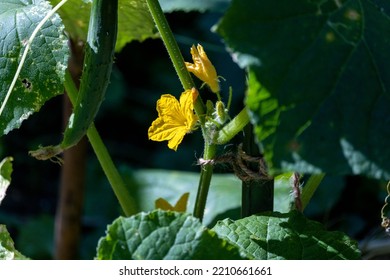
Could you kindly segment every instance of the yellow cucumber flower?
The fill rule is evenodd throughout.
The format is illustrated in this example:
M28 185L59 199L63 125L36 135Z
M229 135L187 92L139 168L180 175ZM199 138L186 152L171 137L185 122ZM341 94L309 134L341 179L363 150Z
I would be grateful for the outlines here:
M194 45L191 48L191 53L194 64L186 62L186 67L188 71L192 73L198 78L207 84L214 93L218 93L220 89L219 84L218 77L215 68L208 58L202 46L199 43L196 48Z
M174 96L165 93L157 102L156 108L158 112L158 118L154 121L152 123L148 131L148 136L150 140L157 141L168 141L168 147L176 151L179 145L182 141L185 135L186 134L192 131L198 120L197 116L194 112L194 103L198 95L198 91L194 88L187 90L181 94L179 102Z

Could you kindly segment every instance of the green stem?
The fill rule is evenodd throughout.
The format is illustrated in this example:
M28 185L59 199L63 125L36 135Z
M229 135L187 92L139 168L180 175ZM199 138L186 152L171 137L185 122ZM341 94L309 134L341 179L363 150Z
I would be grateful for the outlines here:
M165 16L158 1L159 0L147 0L148 6L165 46L182 85L185 90L192 89L190 88L196 87L189 72L187 70L183 57L169 25ZM194 108L196 113L200 119L202 126L204 123L204 115L205 107L201 98L199 96L194 104Z
M301 198L302 206L302 212L308 204L312 197L314 193L318 187L325 176L325 174L312 174L309 178L307 182L305 184L302 190Z
M137 212L135 200L130 193L118 171L113 162L94 124L92 124L89 128L87 132L87 136L92 146L102 168L107 178L110 183L115 194L120 204L122 209L126 216L131 216ZM66 71L65 82L65 88L70 100L73 105L76 100L78 91L73 81L69 71Z
M102 140L96 129L93 123L88 130L87 133L88 138L91 144L105 174L108 179L117 198L126 216L131 216L137 212L136 203L128 188L125 184L122 178L114 164L107 149Z
M177 43L159 3L158 0L146 0L150 11L172 62L184 89L187 90L195 87L195 85L190 74L187 70L184 60ZM211 162L202 166L200 176L198 191L194 211L194 216L202 220L203 218L205 207L213 170L213 166ZM207 139L205 127L205 106L199 95L194 105L194 109L200 120L200 122L204 139ZM204 158L206 161L211 160L214 158L216 151L216 145L211 145L205 141Z
M201 171L200 178L197 195L194 208L194 216L202 221L203 217L210 185L211 179L213 172L213 164L211 161L214 157L216 153L216 145L207 145L206 143L204 153L204 160L205 164L201 165Z
M219 131L216 140L215 138L215 143L218 144L225 144L228 142L244 128L249 122L249 117L246 106L243 110L228 123L224 126L222 130Z

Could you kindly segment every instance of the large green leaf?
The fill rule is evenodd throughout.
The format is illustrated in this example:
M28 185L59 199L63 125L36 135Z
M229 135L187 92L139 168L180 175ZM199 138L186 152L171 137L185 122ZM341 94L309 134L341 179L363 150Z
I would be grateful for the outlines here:
M140 170L127 174L132 177L126 177L128 181L133 180L136 189L135 194L140 207L142 211L149 211L154 209L155 205L155 200L161 197L174 205L183 193L190 193L187 209L191 212L194 206L199 180L199 174L192 172L185 172L161 170L147 170ZM208 225L212 221L215 216L223 213L229 210L239 208L241 204L241 181L232 174L215 174L213 176L208 197L205 211L204 224Z
M181 260L198 259L241 259L238 249L217 236L215 233L207 229L201 224L199 220L187 214L175 212L154 211L149 213L141 213L128 218L119 217L114 223L108 227L107 236L103 238L99 241L97 252L97 259L133 259L137 260L144 259L152 260L171 259Z
M116 51L118 52L128 43L134 40L142 41L148 38L156 38L158 35L155 25L148 8L145 0L136 0L132 1L124 0L119 0L118 21L118 31L116 47ZM89 22L90 4L87 4L80 0L69 0L61 9L59 13L64 22L66 30L71 38L83 41L86 40ZM58 0L50 0L54 4L60 1Z
M155 205L155 200L161 197L174 205L183 193L190 192L187 208L189 212L193 209L195 202L199 180L199 173L191 172L160 170L147 169L132 171L123 169L127 182L134 185L134 194L139 204L140 211L149 211L154 209ZM241 182L234 174L214 174L212 178L203 221L204 225L211 225L216 216L225 218L232 214L239 218L241 207ZM274 210L281 212L288 212L292 202L290 192L291 192L290 179L291 174L283 174L275 178Z
M28 259L24 256L14 248L14 243L5 225L0 225L0 260L13 260Z
M0 136L6 134L15 128L19 128L22 122L32 114L40 109L46 101L63 92L64 72L67 66L68 56L67 40L63 32L64 28L58 15L54 15L50 20L45 23L33 42L23 68L19 76L14 89L4 111L0 117ZM9 0L0 2L0 82L0 100L3 102L17 68L26 43L34 29L38 24L52 8L47 1L41 0Z
M390 47L390 2L381 0L316 1L304 0L266 0L260 1L238 0L233 2L217 29L233 53L235 59L243 66L250 66L249 77L249 91L246 103L250 109L257 136L264 146L266 159L273 172L292 170L303 172L321 172L339 174L360 174L378 178L390 179L390 129L390 55L388 51Z
M251 216L240 220L234 221L227 219L219 222L213 229L219 236L227 239L238 246L249 256L255 259L269 260L282 259L296 260L323 259L360 259L360 253L357 243L349 238L344 233L326 231L320 223L306 219L301 213L295 211L283 214L275 212L271 213L264 213L258 216Z
M7 189L9 186L11 182L11 176L13 169L12 164L13 158L11 157L7 157L0 162L0 205L6 194Z

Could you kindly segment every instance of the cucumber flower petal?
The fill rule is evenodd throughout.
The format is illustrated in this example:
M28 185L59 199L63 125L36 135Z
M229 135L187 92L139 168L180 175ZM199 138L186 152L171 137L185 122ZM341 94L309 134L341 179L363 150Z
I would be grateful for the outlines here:
M148 131L148 136L150 140L157 141L168 141L168 147L176 151L179 145L182 141L185 135L193 130L198 120L197 116L194 112L194 103L198 95L197 89L193 88L191 90L187 90L181 94L180 101L170 94L164 94L157 102L156 108L158 112L158 118L154 121L152 123Z
M215 68L208 58L202 46L199 43L196 48L194 45L191 48L191 52L192 58L194 63L190 63L186 62L186 67L188 71L192 73L198 78L208 85L214 93L218 93L220 89L219 84L218 77Z

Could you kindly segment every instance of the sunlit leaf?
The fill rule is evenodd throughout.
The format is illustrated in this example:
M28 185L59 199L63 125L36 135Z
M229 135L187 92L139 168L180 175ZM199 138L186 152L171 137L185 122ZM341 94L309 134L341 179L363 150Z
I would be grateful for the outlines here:
M141 213L128 218L121 217L116 220L108 228L106 236L100 239L97 251L97 259L104 259L151 260L174 259L178 260L201 259L242 259L237 248L228 243L224 240L217 237L215 233L207 229L201 224L199 220L188 214L159 210L148 213Z
M0 225L0 260L15 260L28 259L24 256L14 248L14 243L5 225Z
M22 122L35 112L39 111L46 101L63 92L64 75L68 60L68 53L67 40L61 20L58 15L54 15L45 23L33 42L26 60L12 93L0 118L0 136L6 134L15 128L19 128ZM27 41L38 24L52 8L47 1L39 0L28 0L24 1L10 0L5 2L0 2L0 82L0 100L3 102L11 84Z
M0 162L0 205L6 194L7 189L9 186L11 182L11 174L13 170L12 165L13 158L9 157L7 157Z
M137 0L131 1L123 0L119 0L118 19L118 31L116 47L116 51L118 52L128 43L134 40L141 41L141 42L148 38L157 38L158 34L153 19L150 14L145 0ZM65 27L71 38L86 41L87 33L88 29L90 9L91 5L79 0L69 0L59 12L60 15L64 21ZM53 4L59 2L59 0L50 0Z
M268 260L309 260L320 259L324 260L337 259L360 259L360 253L357 242L352 240L343 233L334 231L326 231L320 223L306 219L301 213L295 211L282 214L276 212L270 213L266 213L256 216L251 216L240 220L234 221L227 219L221 221L213 228L219 236L227 239L241 248L249 256L255 259Z

